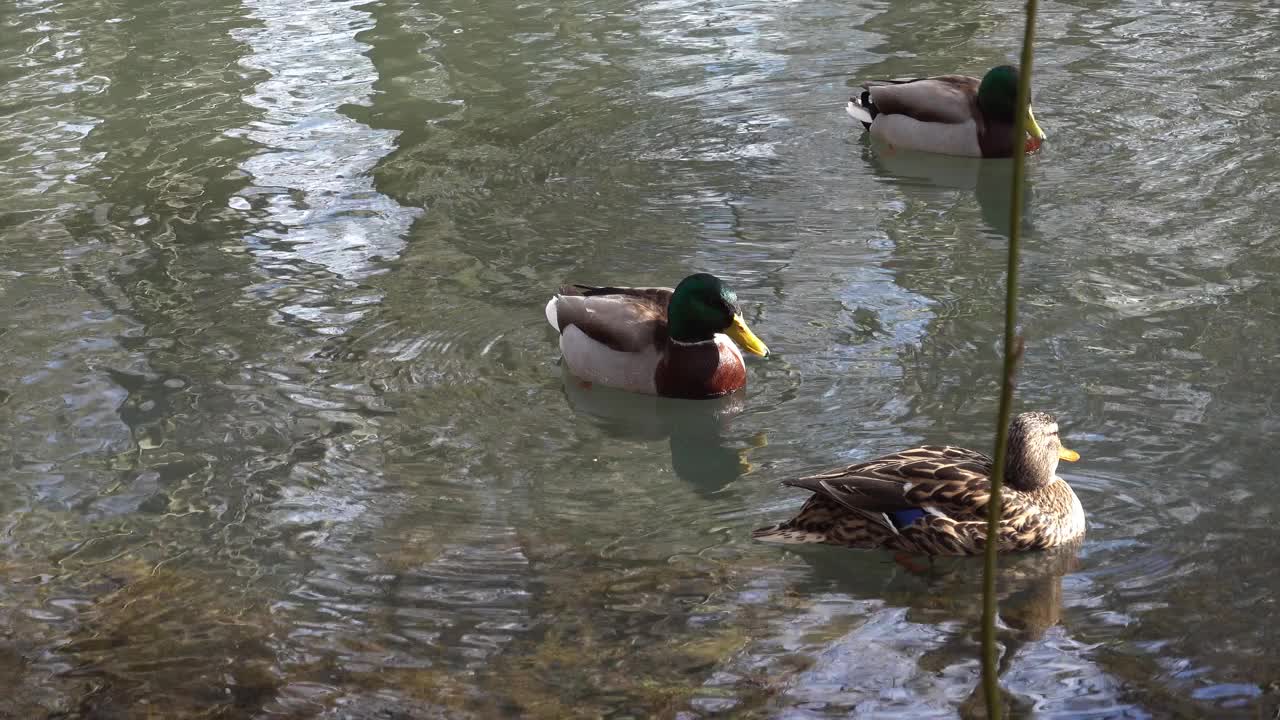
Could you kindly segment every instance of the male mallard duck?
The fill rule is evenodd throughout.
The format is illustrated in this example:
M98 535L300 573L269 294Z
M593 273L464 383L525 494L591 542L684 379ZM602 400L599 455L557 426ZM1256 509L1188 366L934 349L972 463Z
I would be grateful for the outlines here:
M943 75L930 78L868 81L862 85L866 89L857 97L851 97L846 107L848 114L868 128L872 136L896 148L943 154L976 157L1009 157L1012 153L1018 86L1018 69L1003 64L988 71L982 79L961 75ZM1031 136L1026 145L1027 152L1037 149L1045 137L1028 104L1027 113L1027 129Z
M980 452L949 446L924 446L809 477L784 481L784 485L803 488L814 493L794 518L778 525L756 530L753 534L759 540L784 543L822 543L864 548L886 548L902 552L935 555L965 555L983 552L992 460ZM1062 446L1055 418L1045 413L1029 412L1018 415L1009 426L1008 453L1000 528L999 551L1046 549L1081 539L1086 529L1082 505L1068 484L1055 474L1059 460L1077 461L1079 454Z
M676 288L630 288L575 285L565 287L546 304L546 319L560 334L560 348L568 368L581 379L624 390L680 398L700 399L723 396L746 386L746 365L734 341L752 354L767 356L768 348L748 328L739 309L735 293L714 275L699 273L683 279Z

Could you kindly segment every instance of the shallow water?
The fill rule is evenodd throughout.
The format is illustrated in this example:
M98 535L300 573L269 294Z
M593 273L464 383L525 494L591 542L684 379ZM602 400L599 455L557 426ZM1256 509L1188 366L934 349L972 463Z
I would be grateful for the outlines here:
M298 3L273 0L82 3L18 0L0 15L0 339L0 534L0 715L15 717L950 717L975 711L979 565L952 560L915 573L877 552L789 551L750 542L749 530L786 516L804 499L776 480L925 440L989 446L998 366L1007 175L998 164L879 154L841 110L854 78L985 68L1014 56L1023 20L988 2L596 2L484 6L458 0ZM1104 3L1043 2L1034 81L1037 116L1051 137L1029 166L1030 197L1024 256L1022 406L1055 411L1082 462L1064 469L1091 517L1088 539L1078 551L1010 560L1004 577L1005 684L1018 717L1270 717L1280 705L1276 501L1270 469L1280 368L1275 139L1278 10L1247 3ZM562 281L669 284L698 269L730 280L772 357L751 363L748 391L721 403L674 403L579 387L562 372L541 305Z

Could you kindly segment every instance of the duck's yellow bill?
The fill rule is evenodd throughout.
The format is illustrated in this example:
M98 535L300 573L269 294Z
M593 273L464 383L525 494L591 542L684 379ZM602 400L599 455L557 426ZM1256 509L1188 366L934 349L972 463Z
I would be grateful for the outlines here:
M1065 448L1067 447L1060 446L1058 453L1058 457L1062 460L1073 462L1079 460L1080 456L1078 452Z
M1026 130L1035 138L1039 140L1043 140L1047 137L1044 132L1035 119L1034 114L1030 105L1027 106Z
M766 345L748 328L742 315L738 314L734 316L732 323L725 332L731 339L743 349L758 356L767 356L769 351Z

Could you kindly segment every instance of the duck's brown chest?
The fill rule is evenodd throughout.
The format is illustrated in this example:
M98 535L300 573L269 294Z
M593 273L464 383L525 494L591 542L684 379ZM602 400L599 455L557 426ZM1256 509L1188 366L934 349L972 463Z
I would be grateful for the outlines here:
M687 344L671 343L659 361L655 373L655 386L658 394L669 397L692 399L702 399L722 396L746 387L746 367L740 352L728 337L718 336L712 341Z

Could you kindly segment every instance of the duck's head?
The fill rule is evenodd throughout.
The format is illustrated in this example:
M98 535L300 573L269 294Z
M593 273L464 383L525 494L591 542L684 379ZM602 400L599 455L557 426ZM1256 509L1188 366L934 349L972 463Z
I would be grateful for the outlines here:
M1042 412L1026 412L1016 416L1010 424L1005 477L1010 486L1021 491L1030 491L1049 485L1055 478L1059 460L1073 462L1079 459L1079 454L1064 447L1059 437L1059 426L1053 416Z
M740 310L735 293L716 276L704 272L686 277L677 285L669 302L668 311L668 328L671 339L686 343L711 341L716 333L725 333L744 350L765 357L768 353L768 348L747 326Z
M1006 120L1012 124L1016 116L1019 79L1019 69L1009 65L1002 65L991 69L984 76L979 86L977 102L983 114ZM1026 123L1026 128L1029 134L1038 141L1044 140L1046 136L1035 119L1030 102L1028 101Z

